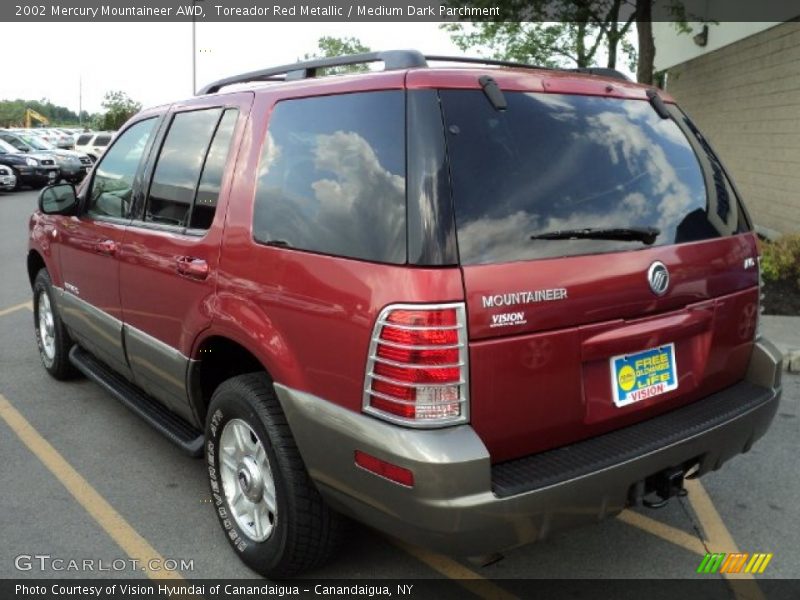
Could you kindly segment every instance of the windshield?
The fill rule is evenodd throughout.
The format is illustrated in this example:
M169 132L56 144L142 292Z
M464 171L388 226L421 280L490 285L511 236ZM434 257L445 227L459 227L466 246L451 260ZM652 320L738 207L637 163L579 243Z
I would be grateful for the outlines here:
M31 136L20 136L21 139L27 144L35 149L40 150L48 150L55 149L53 145L42 139Z
M460 258L463 264L489 263L647 248L643 243L631 243L629 230L657 231L654 246L712 238L737 232L746 226L735 198L709 198L700 164L686 136L672 119L662 119L648 102L588 96L504 92L509 106L504 112L496 110L481 91L443 90L441 94L447 132ZM624 235L567 235L562 232L588 230L628 230Z
M5 153L19 153L19 151L11 145L4 141L5 140L0 140L0 150L2 150L4 154Z

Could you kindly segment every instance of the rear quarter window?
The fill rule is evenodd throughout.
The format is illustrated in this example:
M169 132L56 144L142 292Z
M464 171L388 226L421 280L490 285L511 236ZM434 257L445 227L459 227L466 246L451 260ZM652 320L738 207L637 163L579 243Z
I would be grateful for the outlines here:
M535 235L585 228L657 228L660 232L653 245L673 244L714 238L739 232L746 225L736 202L708 187L699 160L685 134L674 120L660 118L647 101L571 95L505 92L509 109L497 112L480 91L447 90L441 92L448 142L460 259L465 265L640 249L645 247L641 241L582 239L530 239Z
M405 142L405 100L403 91L380 91L280 101L273 109L260 162L255 201L253 230L255 241L296 249L386 263L403 263L406 259Z

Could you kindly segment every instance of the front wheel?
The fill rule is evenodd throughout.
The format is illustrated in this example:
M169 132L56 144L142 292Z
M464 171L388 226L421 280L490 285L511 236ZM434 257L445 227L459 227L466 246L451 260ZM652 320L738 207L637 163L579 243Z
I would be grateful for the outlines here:
M206 429L206 456L213 505L229 542L245 564L257 572L269 578L284 578L296 575L323 564L333 552L343 535L344 520L327 506L309 477L267 374L253 373L234 377L221 384L213 395L209 408Z
M41 360L48 373L56 379L61 380L69 379L75 376L77 372L69 360L69 352L73 343L58 313L53 294L51 281L48 273L45 269L41 269L34 280L33 293L33 306L35 334Z

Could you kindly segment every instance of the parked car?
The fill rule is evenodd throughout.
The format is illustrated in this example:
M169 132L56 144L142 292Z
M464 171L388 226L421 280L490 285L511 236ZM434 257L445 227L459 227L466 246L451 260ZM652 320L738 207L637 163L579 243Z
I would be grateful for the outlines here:
M0 164L0 190L5 191L10 191L16 189L16 177L14 173L10 167Z
M33 292L35 334L44 368L57 380L81 371L191 454L204 453L214 509L231 547L248 566L269 577L288 577L323 563L341 538L346 515L407 541L461 556L483 555L538 540L559 529L596 522L634 504L656 506L683 492L683 478L702 476L751 447L771 425L781 394L781 355L759 332L758 247L750 219L728 173L694 124L665 92L630 82L616 72L557 71L476 61L463 68L434 68L416 51L395 51L298 63L217 81L189 100L143 111L122 128L78 193L68 184L45 189L30 223L28 270ZM382 60L384 72L313 78L319 68ZM291 81L260 84L290 72Z
M80 182L90 170L93 163L86 154L70 150L58 149L42 139L32 136L0 130L0 139L11 145L19 151L27 153L45 152L55 157L60 170L60 177L74 183Z
M73 149L74 143L71 137L66 136L60 132L49 128L28 128L26 129L17 130L31 136L35 136L59 148L66 149Z
M75 141L74 147L76 151L82 152L88 155L94 163L103 153L114 136L114 132L92 132L79 135Z
M5 141L0 140L0 165L8 166L16 177L16 187L27 186L38 188L57 181L60 171L54 156L44 153L27 154L20 152Z

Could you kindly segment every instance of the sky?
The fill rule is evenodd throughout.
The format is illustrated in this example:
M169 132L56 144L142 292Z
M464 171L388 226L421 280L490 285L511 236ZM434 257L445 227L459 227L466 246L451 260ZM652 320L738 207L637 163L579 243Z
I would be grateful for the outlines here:
M55 104L65 106L77 112L81 87L83 110L99 112L104 94L111 90L121 90L147 107L179 100L192 95L192 23L13 23L0 23L0 39L5 48L16 48L15 56L25 58L3 61L0 83L0 99L48 99ZM464 55L435 23L197 23L197 88L214 80L239 73L292 62L317 49L317 39L323 36L354 36L373 49L414 48L428 54Z

